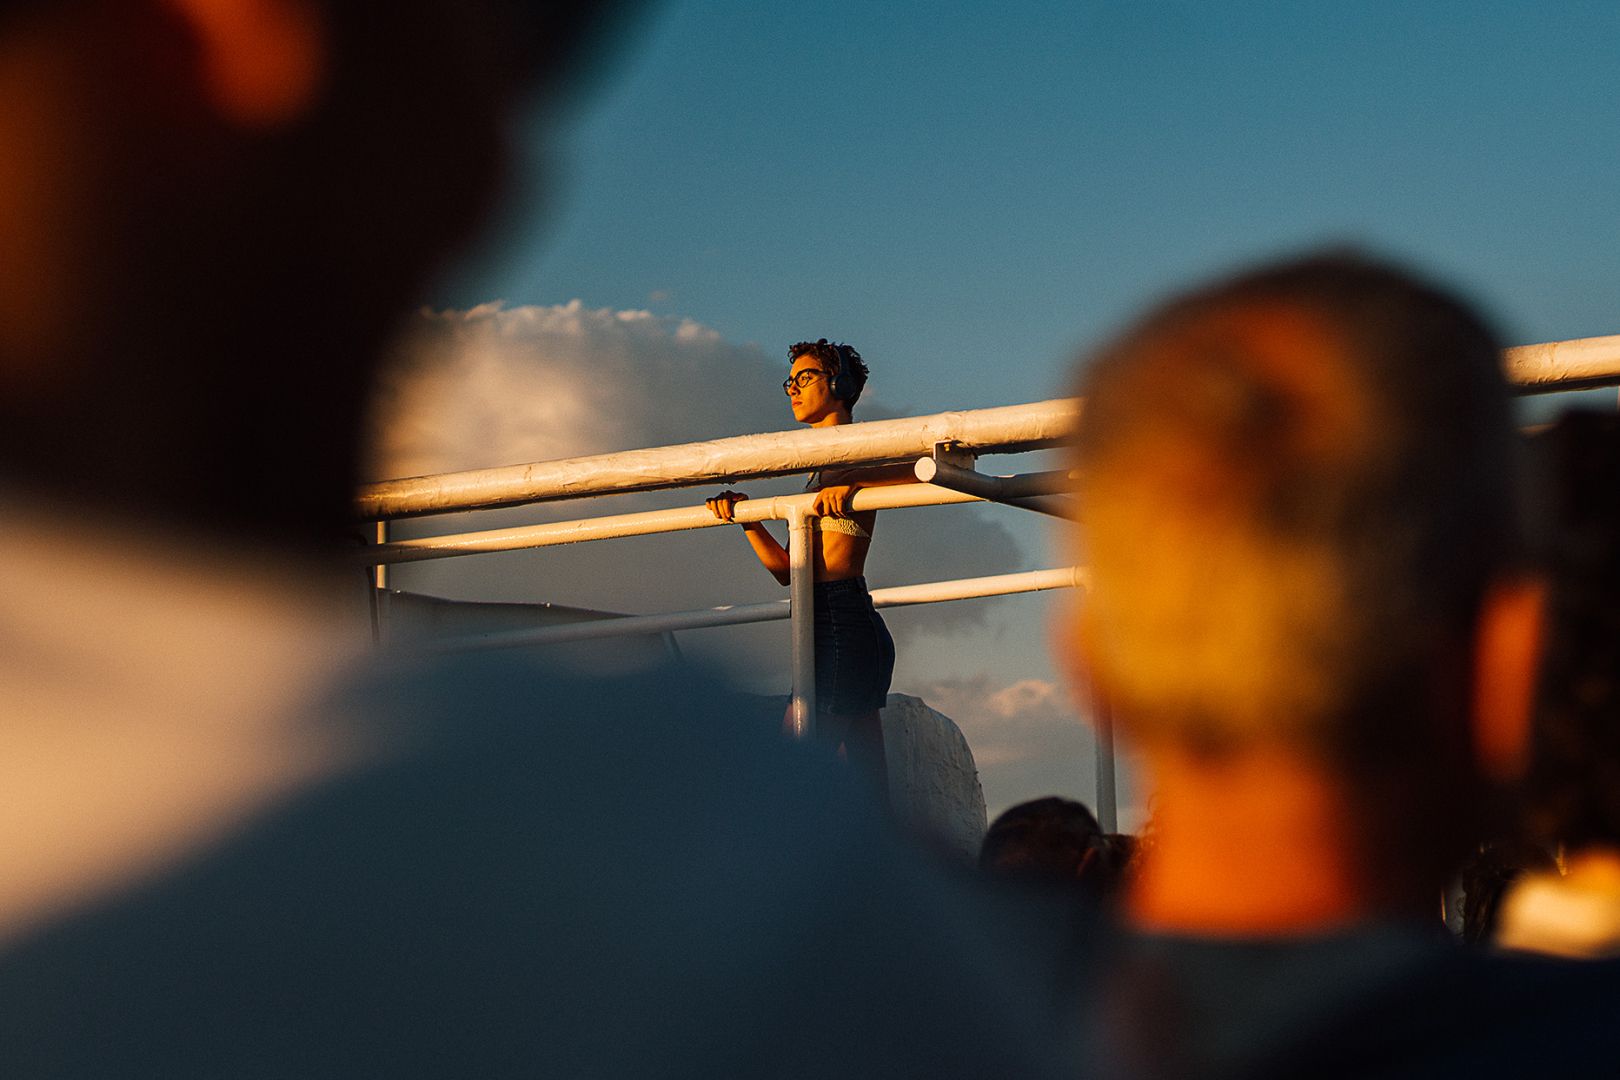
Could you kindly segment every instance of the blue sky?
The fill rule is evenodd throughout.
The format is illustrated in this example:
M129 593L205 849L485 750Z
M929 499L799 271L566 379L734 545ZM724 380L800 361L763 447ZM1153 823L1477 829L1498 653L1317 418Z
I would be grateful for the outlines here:
M1613 43L1620 38L1620 5L1606 3L1134 4L747 3L722 1L655 6L561 140L544 227L517 215L502 251L466 274L447 301L584 302L680 314L775 352L802 335L848 338L874 361L886 402L919 410L1029 400L1054 394L1074 353L1165 290L1240 260L1323 241L1360 242L1413 260L1477 295L1519 342L1613 332L1620 253L1620 164Z
M1075 356L1163 293L1250 259L1328 242L1358 244L1411 261L1482 301L1514 343L1620 333L1620 132L1614 43L1620 39L1620 3L1004 3L766 4L719 0L657 4L624 43L600 83L561 125L527 131L536 166L492 242L442 285L435 304L463 309L486 301L635 311L702 324L725 344L726 370L691 371L696 393L729 395L757 377L772 394L787 344L823 335L856 343L873 366L873 404L890 415L1038 400L1064 394ZM1008 599L964 630L906 636L907 613L894 613L903 649L896 687L971 696L927 681L942 669L982 680L980 700L1033 700L1030 693L995 696L1020 681L1057 679L1043 645L1049 600ZM1048 528L1032 516L1006 510L1009 569L1057 563ZM702 533L739 576L713 572L714 603L762 598L774 589L745 555ZM522 565L520 599L583 600L539 556ZM1073 794L1090 794L1074 765L1000 781L991 807L1071 777ZM902 568L875 548L874 565L907 581L929 580L927 568ZM625 546L626 572L657 549ZM470 591L496 599L498 581Z

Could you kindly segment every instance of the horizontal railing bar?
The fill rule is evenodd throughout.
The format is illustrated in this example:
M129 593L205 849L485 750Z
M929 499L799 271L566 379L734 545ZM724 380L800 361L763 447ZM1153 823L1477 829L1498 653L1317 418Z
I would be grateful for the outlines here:
M929 453L939 443L953 444L974 454L1013 453L1061 445L1078 424L1082 403L1071 398L811 429L764 433L679 445L383 481L362 486L356 498L356 515L363 520L380 520L773 477L830 468L903 461ZM1620 334L1518 346L1504 350L1503 367L1518 394L1538 394L1620 385Z
M1024 497L1054 494L1072 494L1075 489L1074 471L1069 468L1049 471L994 477L1002 494L1014 497Z
M1521 394L1539 394L1620 385L1620 334L1514 347L1505 351L1504 368L1516 391Z
M923 457L914 464L914 474L918 480L973 495L985 500L1027 509L1068 520L1079 520L1078 503L1057 493L1073 488L1066 470L1006 477L988 475L931 457Z
M358 518L369 520L484 509L564 499L676 488L787 475L827 468L904 461L930 452L937 443L951 443L977 454L1022 452L1059 445L1077 424L1080 406L1075 400L1061 399L1027 404L751 435L694 443L379 482L361 486L355 505Z
M1086 572L1080 567L1066 567L903 586L875 590L871 593L875 607L894 607L1084 586Z
M429 650L453 652L557 644L570 642L788 619L791 614L789 601L785 598L773 601L669 613L612 618L572 624L466 636L438 641L428 646ZM870 593L876 608L896 607L1084 586L1084 571L1076 566L880 589Z
M701 529L724 525L704 505L619 515L612 515L476 532L394 541L357 550L355 557L363 565L389 564L562 545L589 541ZM982 501L974 496L924 483L860 488L852 497L852 510L884 510ZM795 506L807 512L815 499L813 493L745 500L734 505L735 522L740 523L787 519Z

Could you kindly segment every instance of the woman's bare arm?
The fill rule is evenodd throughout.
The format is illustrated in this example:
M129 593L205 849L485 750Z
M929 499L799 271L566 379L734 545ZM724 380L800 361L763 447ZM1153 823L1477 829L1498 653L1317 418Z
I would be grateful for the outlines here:
M790 562L788 552L760 522L741 523L746 537L760 562L782 586L790 585ZM744 493L724 491L705 501L708 508L722 521L733 522L735 503L748 499Z
M849 516L853 494L862 487L893 486L916 482L913 465L904 463L898 464L839 470L826 470L821 473L822 486L817 490L813 511L819 516Z

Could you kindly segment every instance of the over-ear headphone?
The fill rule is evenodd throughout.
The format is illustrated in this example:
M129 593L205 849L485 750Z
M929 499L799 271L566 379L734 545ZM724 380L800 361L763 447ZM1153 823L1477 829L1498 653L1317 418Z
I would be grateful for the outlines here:
M834 398L840 401L849 401L858 395L859 390L850 366L849 357L850 347L846 345L833 344L822 338L822 343L827 345L838 358L838 368L830 383L830 389Z

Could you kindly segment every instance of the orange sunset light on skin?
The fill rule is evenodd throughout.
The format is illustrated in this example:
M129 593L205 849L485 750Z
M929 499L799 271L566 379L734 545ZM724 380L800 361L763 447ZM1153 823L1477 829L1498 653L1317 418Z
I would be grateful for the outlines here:
M172 8L191 26L202 54L201 75L214 107L225 118L246 128L271 128L290 122L307 112L320 93L327 59L323 18L317 6L305 0L167 0Z

